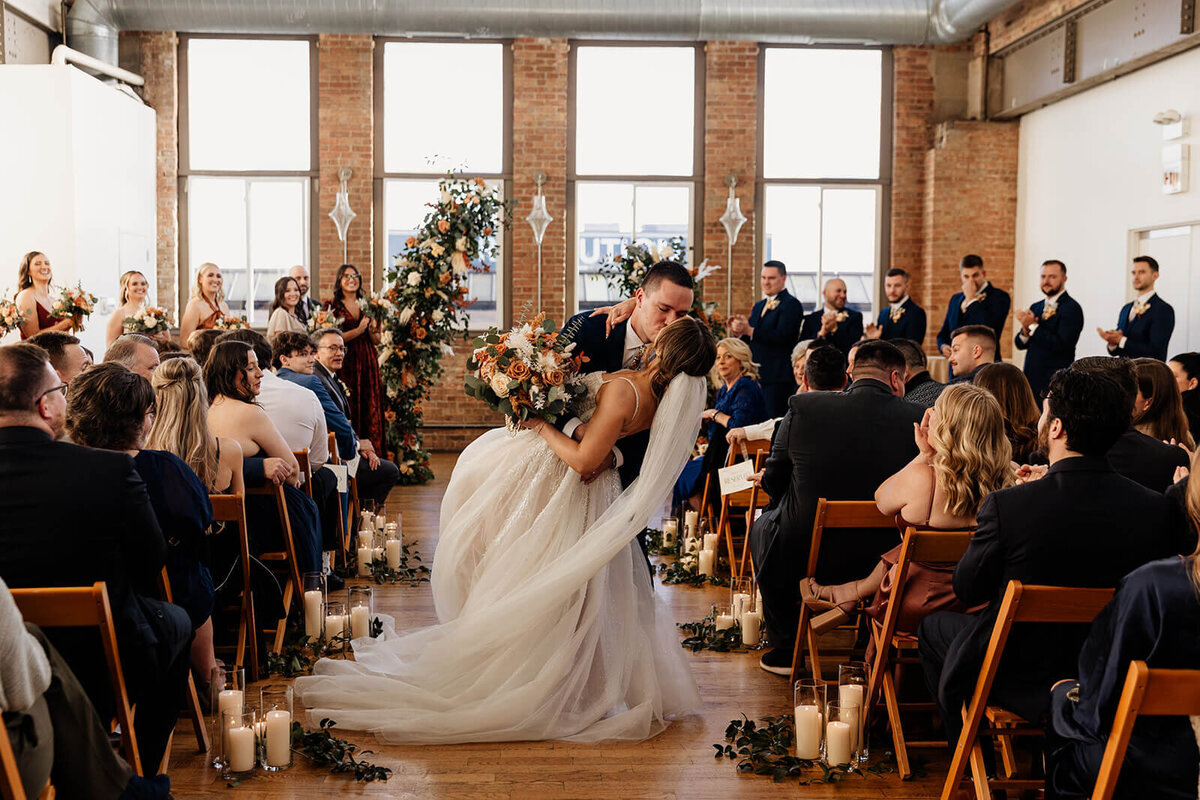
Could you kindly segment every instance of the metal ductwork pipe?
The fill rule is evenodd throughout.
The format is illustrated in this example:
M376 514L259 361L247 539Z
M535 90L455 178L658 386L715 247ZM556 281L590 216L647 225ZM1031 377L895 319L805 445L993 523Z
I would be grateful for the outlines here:
M78 0L68 19L70 25L78 14L96 35L96 47L111 30L113 60L116 52L115 29L208 33L345 33L401 36L494 37L562 37L582 39L721 40L801 43L941 44L964 40L991 18L1015 4L1016 0L437 0L289 0L226 2L185 0ZM85 49L77 40L71 46Z
M65 31L66 44L71 48L115 67L119 66L119 30L112 3L108 0L74 0L66 18Z

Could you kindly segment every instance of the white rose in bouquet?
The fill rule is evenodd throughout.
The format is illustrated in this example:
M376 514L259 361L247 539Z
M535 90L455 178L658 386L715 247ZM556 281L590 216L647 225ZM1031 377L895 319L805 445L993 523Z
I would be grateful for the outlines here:
M414 287L419 285L421 281L421 275L416 271L410 271L407 276L407 282L410 287Z
M508 396L508 385L509 379L505 374L498 372L492 376L490 381L491 387L497 396L502 398Z
M442 322L445 316L444 312L439 309L434 309L431 314L431 317L436 324Z

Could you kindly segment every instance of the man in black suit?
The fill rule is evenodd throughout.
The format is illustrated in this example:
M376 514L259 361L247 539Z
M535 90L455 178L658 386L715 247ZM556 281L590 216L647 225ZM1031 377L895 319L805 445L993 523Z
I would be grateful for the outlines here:
M970 253L962 258L959 269L963 289L951 297L946 315L937 337L937 344L942 355L949 358L953 333L956 329L969 325L985 325L993 330L996 342L1001 340L1002 333L1011 305L1011 299L1008 293L992 285L985 274L982 257Z
M946 385L935 380L929 372L926 354L918 342L906 339L898 339L891 342L904 355L906 367L904 401L926 408L932 408Z
M786 412L788 399L797 389L791 361L792 350L797 342L804 315L802 303L786 290L786 268L783 262L773 260L765 262L761 274L761 285L764 297L754 304L749 319L731 315L729 321L729 332L749 343L754 361L759 364L759 380L766 402L768 417L780 417Z
M55 440L64 430L66 388L40 347L25 343L0 347L0 487L0 577L12 588L67 586L89 586L98 581L105 582L117 632L126 686L137 707L137 735L143 764L153 773L159 764L182 704L188 671L192 626L184 609L138 592L134 587L157 587L167 547L143 482L128 454L87 448ZM85 632L55 629L48 634L83 684L102 718L108 719L115 708L96 637Z
M938 702L952 748L961 728L961 706L971 694L1008 581L1071 587L1115 587L1124 575L1144 563L1180 552L1186 538L1180 516L1167 499L1114 472L1103 456L1129 424L1126 391L1110 373L1069 367L1052 377L1038 431L1051 465L1041 478L987 495L979 509L975 536L953 575L954 594L967 606L989 603L986 609L976 614L941 612L927 617L919 626L919 649L927 684ZM1015 626L991 695L992 701L1034 722L1048 710L1052 683L1065 675L1072 675L1087 628Z
M827 281L823 290L824 305L805 316L799 339L832 344L848 355L852 347L863 338L863 320L861 312L846 308L847 296L847 288L845 282L837 277Z
M778 425L761 483L776 506L757 519L750 532L750 544L764 605L765 620L774 648L762 657L761 666L767 671L786 676L790 670L798 613L799 585L809 556L812 526L818 500L872 500L877 487L916 455L912 423L920 423L925 409L903 401L905 360L898 350L890 343L873 340L859 345L852 372L853 382L845 392L812 391L791 397L789 412ZM840 530L824 540L816 578L824 584L843 582L867 574L897 539L896 530Z
M289 276L296 280L301 293L301 297L295 311L297 318L306 325L312 313L322 308L320 303L309 295L310 283L309 271L302 265L296 265L289 272Z
M954 330L952 336L952 342L949 361L954 378L949 383L971 382L976 374L983 366L996 362L997 342L990 327L982 325L967 325Z
M1132 279L1133 287L1139 294L1135 300L1123 306L1119 315L1116 330L1096 329L1106 342L1108 351L1113 356L1148 357L1166 361L1169 343L1174 329L1175 317L1173 308L1156 294L1155 286L1159 273L1158 261L1149 256L1139 256L1133 260Z
M1084 324L1083 308L1065 290L1067 268L1061 260L1050 259L1042 263L1040 277L1040 285L1045 298L1033 304L1029 310L1021 309L1014 314L1022 329L1015 335L1015 347L1027 351L1024 363L1024 371L1035 397L1040 401L1054 372L1071 364L1075 359L1076 346Z
M892 268L886 273L884 289L890 305L880 311L877 322L866 325L865 335L870 338L879 338L887 341L906 339L920 343L924 341L927 322L925 310L916 304L909 295L910 276L908 272L900 268Z

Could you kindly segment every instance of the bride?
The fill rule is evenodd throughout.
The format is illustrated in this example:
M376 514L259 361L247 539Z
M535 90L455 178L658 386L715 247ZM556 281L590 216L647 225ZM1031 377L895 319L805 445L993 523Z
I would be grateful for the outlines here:
M386 617L384 637L354 640L356 662L324 659L295 684L314 723L328 717L344 728L368 730L394 743L441 743L560 739L582 742L646 739L664 730L668 719L698 709L700 699L665 604L654 596L636 535L665 502L694 445L706 396L706 375L715 361L715 343L705 325L687 316L663 328L655 343L657 356L644 370L586 375L595 405L578 443L539 419L514 436L502 428L488 431L462 451L444 496L431 582L439 625L397 635ZM652 431L640 477L622 494L615 469L589 484L580 479L603 463L617 438L648 428Z

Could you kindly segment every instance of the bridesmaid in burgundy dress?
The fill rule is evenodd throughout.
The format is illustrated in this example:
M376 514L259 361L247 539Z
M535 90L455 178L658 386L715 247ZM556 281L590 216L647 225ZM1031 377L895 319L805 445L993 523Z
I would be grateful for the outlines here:
M343 264L336 273L332 300L325 303L325 307L342 320L340 325L347 350L343 366L337 375L349 390L352 422L360 439L369 439L382 458L386 452L383 421L383 388L376 346L380 337L377 327L364 313L361 302L364 296L361 276L355 265Z
M50 311L55 301L50 294L50 283L52 279L52 273L49 261L45 254L38 251L31 251L22 258L19 269L18 292L15 298L16 304L25 314L20 328L21 340L27 339L44 330L71 331L73 327L73 320L69 318L59 319L51 316Z

